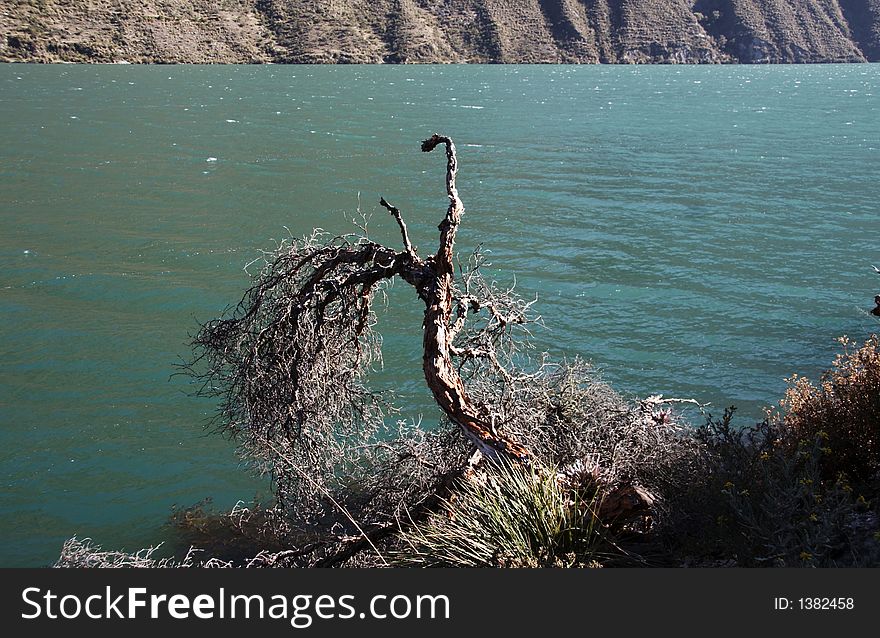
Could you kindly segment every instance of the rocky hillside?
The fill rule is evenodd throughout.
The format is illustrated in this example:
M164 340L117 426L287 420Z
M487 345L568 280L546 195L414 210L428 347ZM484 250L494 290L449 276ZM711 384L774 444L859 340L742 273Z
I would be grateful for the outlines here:
M0 61L78 62L227 63L275 62L308 63L369 63L392 62L610 63L827 62L880 61L880 0L185 0L2 0L0 7Z

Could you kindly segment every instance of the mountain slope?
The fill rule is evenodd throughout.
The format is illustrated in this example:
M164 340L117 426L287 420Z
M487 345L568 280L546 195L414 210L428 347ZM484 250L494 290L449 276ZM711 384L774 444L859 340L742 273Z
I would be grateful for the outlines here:
M525 63L554 62L579 63L855 62L880 60L880 0L290 0L4 0L0 14L0 61L249 63L254 62L328 63L436 62Z

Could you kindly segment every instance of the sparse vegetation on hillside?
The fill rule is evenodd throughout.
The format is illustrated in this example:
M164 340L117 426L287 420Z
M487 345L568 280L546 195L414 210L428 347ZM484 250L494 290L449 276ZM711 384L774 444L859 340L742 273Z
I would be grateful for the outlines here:
M130 0L102 0L63 2L59 0L14 0L0 16L0 61L176 63L615 63L720 63L851 62L880 60L880 0L793 0L788 2L699 0L601 0L579 1L541 0L459 0L439 3L420 0L336 0L327 3L308 0L251 0L134 2Z

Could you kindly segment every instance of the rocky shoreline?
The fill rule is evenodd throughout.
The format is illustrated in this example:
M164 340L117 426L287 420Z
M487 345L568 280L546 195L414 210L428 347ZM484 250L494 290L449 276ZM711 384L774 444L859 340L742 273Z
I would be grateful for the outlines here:
M660 0L369 0L197 0L186 2L179 0L12 0L0 9L0 62L155 63L815 63L880 61L880 0Z

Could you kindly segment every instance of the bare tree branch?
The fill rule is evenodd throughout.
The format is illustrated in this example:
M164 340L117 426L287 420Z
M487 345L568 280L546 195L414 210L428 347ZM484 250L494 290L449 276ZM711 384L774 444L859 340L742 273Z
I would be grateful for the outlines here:
M395 207L389 203L382 197L379 204L386 208L396 221L400 229L405 250L407 253L414 261L418 259L415 250L412 245L409 237L406 225L398 208Z

